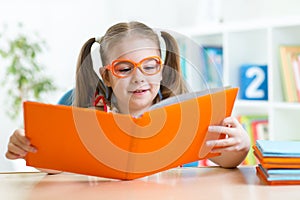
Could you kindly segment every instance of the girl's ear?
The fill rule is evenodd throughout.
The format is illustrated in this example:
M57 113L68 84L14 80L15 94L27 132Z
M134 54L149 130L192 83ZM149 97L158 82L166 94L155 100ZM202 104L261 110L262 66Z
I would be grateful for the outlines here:
M104 82L104 83L107 87L111 87L110 79L109 75L105 69L104 67L100 67L99 70L100 76L101 74L102 79Z

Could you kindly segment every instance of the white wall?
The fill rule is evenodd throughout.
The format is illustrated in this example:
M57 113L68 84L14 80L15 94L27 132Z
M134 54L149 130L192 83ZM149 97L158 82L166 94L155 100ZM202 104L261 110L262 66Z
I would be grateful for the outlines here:
M275 17L279 17L289 15L298 15L298 10L300 3L298 0L288 0L284 1L278 0L198 0L153 0L149 1L133 0L83 0L79 1L63 0L42 1L36 0L0 0L0 30L2 30L3 23L9 25L12 35L16 30L16 24L21 21L30 33L36 31L41 37L45 39L49 47L48 51L41 56L41 62L48 67L46 73L51 75L60 89L56 93L49 96L47 102L56 103L62 93L68 89L74 86L75 67L78 53L83 43L91 37L97 36L101 36L106 29L111 25L117 22L135 20L141 21L153 27L171 29L176 31L176 27L199 26L199 22L206 22L244 20L256 18ZM6 117L4 112L5 104L5 94L0 87L0 171L15 170L27 170L23 167L13 168L12 164L20 162L12 161L7 161L4 157L9 136L12 132L19 124L11 121ZM4 77L4 68L0 65L0 78Z

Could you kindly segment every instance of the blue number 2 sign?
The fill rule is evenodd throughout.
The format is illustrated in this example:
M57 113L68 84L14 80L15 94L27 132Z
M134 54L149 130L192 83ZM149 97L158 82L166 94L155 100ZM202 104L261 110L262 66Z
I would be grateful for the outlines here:
M240 69L240 99L251 100L267 100L268 98L268 80L267 65L242 65Z

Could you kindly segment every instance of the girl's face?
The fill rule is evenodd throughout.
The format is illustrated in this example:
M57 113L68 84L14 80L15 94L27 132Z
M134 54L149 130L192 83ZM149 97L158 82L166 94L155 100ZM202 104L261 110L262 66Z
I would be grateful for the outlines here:
M138 116L147 110L151 106L154 99L157 95L160 87L160 82L162 79L162 71L156 74L152 75L147 75L143 74L139 68L135 68L131 74L127 77L123 78L119 78L115 76L109 70L109 80L105 81L106 85L112 87L113 92L117 100L118 107L120 112L125 114L129 113L134 116ZM140 39L131 38L121 42L116 45L112 50L109 55L110 59L110 63L117 59L125 59L130 60L137 63L146 58L152 56L160 56L157 45L150 40L142 38Z

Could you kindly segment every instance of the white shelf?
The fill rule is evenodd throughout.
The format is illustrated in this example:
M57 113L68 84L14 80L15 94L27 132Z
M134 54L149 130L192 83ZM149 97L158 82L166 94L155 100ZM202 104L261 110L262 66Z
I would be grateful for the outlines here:
M269 93L267 101L251 101L237 100L233 112L233 116L252 114L258 114L267 115L269 119L269 131L270 139L277 140L300 140L300 133L299 129L300 121L300 103L290 103L284 102L280 69L279 48L280 45L300 45L300 17L286 18L268 20L252 21L239 23L223 24L211 24L213 25L203 24L189 29L181 30L183 34L189 36L200 45L219 45L223 46L223 77L224 85L230 85L234 87L239 87L239 67L243 64L247 63L264 64L268 65L268 91Z
M285 102L287 103L281 102L277 103L273 103L273 107L274 109L278 109L293 110L298 111L300 115L300 104L298 103L291 103ZM300 119L299 117L299 121L300 123Z

